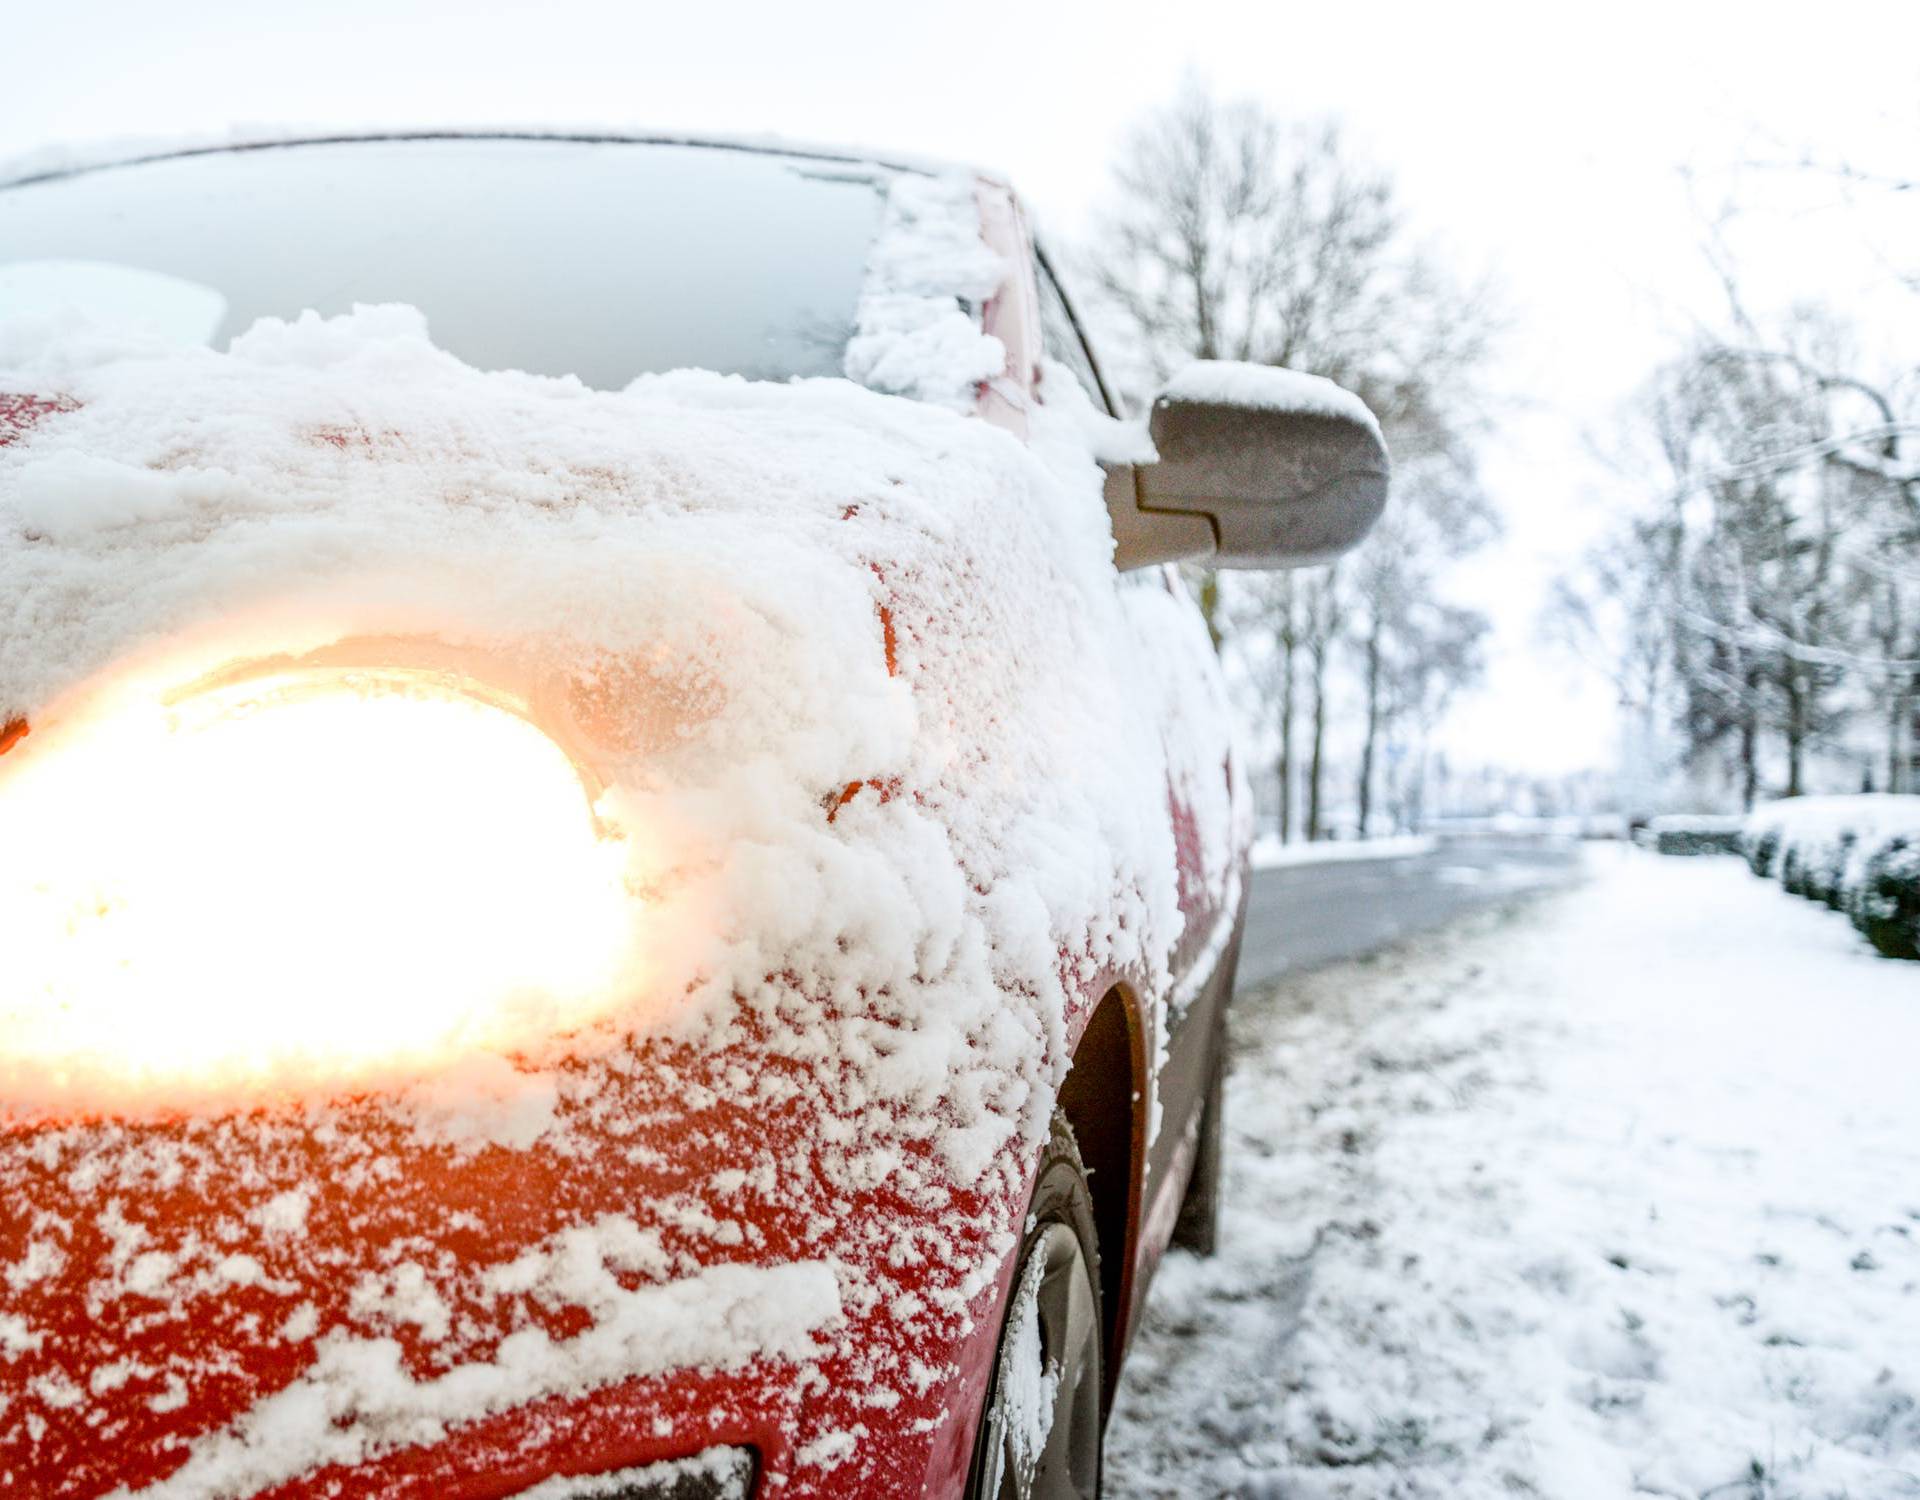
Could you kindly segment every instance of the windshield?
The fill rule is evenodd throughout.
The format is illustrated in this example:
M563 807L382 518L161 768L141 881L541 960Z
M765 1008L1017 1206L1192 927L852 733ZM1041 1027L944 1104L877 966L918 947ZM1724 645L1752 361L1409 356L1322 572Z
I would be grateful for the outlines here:
M88 319L220 348L262 316L340 315L357 303L405 302L423 309L435 342L476 367L576 376L592 387L618 389L640 374L690 366L767 379L840 374L869 249L880 223L887 169L733 149L648 143L470 138L319 143L168 158L19 185L0 192L0 318L76 309Z

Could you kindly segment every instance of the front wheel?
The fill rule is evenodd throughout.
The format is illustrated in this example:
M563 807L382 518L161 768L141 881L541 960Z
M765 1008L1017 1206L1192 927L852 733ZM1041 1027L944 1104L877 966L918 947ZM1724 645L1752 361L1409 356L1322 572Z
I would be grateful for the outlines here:
M1099 1494L1102 1439L1102 1323L1097 1250L1091 1196L1073 1133L1063 1114L1055 1113L1027 1218L1028 1224L1003 1322L967 1491L969 1500L1091 1500Z

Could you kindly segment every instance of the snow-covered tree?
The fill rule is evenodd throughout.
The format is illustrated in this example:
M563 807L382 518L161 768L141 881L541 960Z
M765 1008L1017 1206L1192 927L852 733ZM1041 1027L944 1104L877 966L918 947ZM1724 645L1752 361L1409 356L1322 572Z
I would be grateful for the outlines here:
M1347 562L1286 578L1199 576L1201 605L1224 651L1257 654L1263 669L1245 674L1263 715L1277 726L1278 811L1285 834L1300 821L1310 839L1327 831L1329 730L1348 699L1329 674L1354 669L1359 722L1358 817L1363 823L1375 809L1380 748L1394 734L1409 698L1388 686L1405 662L1425 660L1465 681L1477 667L1483 625L1450 615L1441 637L1430 634L1441 617L1427 607L1444 564L1492 535L1497 519L1479 484L1473 456L1485 407L1480 386L1494 327L1488 288L1461 284L1411 235L1388 177L1354 153L1336 124L1287 122L1252 101L1222 101L1191 79L1172 103L1143 117L1128 138L1085 261L1107 317L1142 354L1121 376L1136 401L1188 359L1217 358L1276 364L1328 376L1361 395L1381 420L1396 466L1389 517Z

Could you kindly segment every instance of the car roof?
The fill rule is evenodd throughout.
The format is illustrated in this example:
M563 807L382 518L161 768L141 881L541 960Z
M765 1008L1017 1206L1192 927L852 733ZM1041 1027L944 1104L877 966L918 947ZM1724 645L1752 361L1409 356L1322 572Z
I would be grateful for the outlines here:
M159 139L147 138L50 147L0 163L0 188L27 185L101 169L139 165L165 159L296 146L409 141L501 140L684 146L759 153L933 175L965 171L995 182L1005 182L1000 175L961 163L927 158L901 152L799 142L772 135L739 135L583 127L498 126L494 127L369 128L364 130L258 129L226 135Z

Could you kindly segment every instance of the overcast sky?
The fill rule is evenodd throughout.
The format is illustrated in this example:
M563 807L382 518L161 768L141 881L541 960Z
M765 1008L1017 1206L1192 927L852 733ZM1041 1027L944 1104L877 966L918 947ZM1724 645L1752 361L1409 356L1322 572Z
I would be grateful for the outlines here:
M1056 239L1080 235L1127 123L1196 70L1222 92L1255 95L1282 113L1342 116L1358 143L1395 174L1412 217L1468 271L1489 267L1504 280L1515 324L1500 385L1514 398L1487 466L1510 533L1458 583L1499 625L1490 684L1458 713L1448 739L1467 757L1552 770L1604 762L1611 748L1607 695L1534 644L1534 621L1545 580L1623 497L1582 443L1713 293L1698 259L1699 200L1717 200L1737 162L1814 152L1912 169L1920 158L1920 3L1775 3L1292 4L1289 0L915 5L816 0L656 5L640 0L551 0L515 7L419 0L193 0L187 5L134 0L0 1L0 156L62 141L225 128L236 123L601 123L775 134L873 145L982 162L1008 172ZM1875 264L1831 249L1833 219L1800 201L1744 225L1744 249L1770 295L1867 296Z

